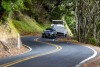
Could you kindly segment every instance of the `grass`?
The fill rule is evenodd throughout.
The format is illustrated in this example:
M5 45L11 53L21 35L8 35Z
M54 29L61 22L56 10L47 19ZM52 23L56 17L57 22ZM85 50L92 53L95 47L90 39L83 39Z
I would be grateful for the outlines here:
M67 35L73 37L73 34L67 23L66 24L65 19L63 15L62 18L64 21L65 27L67 31Z
M50 26L49 24L41 25L34 20L35 19L28 17L30 16L24 15L21 14L20 19L20 21L16 20L12 20L13 26L15 26L15 27L18 31L19 33L24 35L25 34L33 33L40 32L38 33L43 32L44 29ZM12 27L12 24L11 25Z
M69 36L73 37L73 35L68 25L67 24L66 22L65 27L67 30Z
M13 30L14 34L18 34L18 31L15 27L13 23L12 19L9 19L8 21L9 23L8 24L12 30Z

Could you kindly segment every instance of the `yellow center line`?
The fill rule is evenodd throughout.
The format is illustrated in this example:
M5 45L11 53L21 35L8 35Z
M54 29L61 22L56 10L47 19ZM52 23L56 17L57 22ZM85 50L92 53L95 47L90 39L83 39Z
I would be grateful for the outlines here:
M15 61L11 62L9 62L5 64L0 65L0 67L6 67L11 66L18 63L25 61L30 59L35 58L46 55L56 52L60 51L62 48L62 47L55 44L48 43L44 42L38 41L38 38L36 38L35 41L42 43L43 43L56 47L56 49L43 53L31 56L25 58L19 59Z

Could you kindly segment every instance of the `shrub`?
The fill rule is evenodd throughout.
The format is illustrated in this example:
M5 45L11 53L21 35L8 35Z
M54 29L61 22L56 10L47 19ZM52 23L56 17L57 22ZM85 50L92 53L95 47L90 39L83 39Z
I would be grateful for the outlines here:
M92 37L94 38L89 38L89 41L87 41L91 44L96 45L97 41L96 38Z

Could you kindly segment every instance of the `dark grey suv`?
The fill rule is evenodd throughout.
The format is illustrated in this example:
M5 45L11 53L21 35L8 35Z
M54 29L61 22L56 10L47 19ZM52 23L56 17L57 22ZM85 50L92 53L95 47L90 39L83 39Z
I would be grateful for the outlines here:
M56 38L57 33L55 29L49 28L47 28L42 34L42 38Z

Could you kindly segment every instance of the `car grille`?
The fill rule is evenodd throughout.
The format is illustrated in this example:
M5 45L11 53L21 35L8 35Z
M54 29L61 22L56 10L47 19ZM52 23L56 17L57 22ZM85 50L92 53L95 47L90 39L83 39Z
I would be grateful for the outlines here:
M57 31L57 35L64 35L64 33L58 32Z

